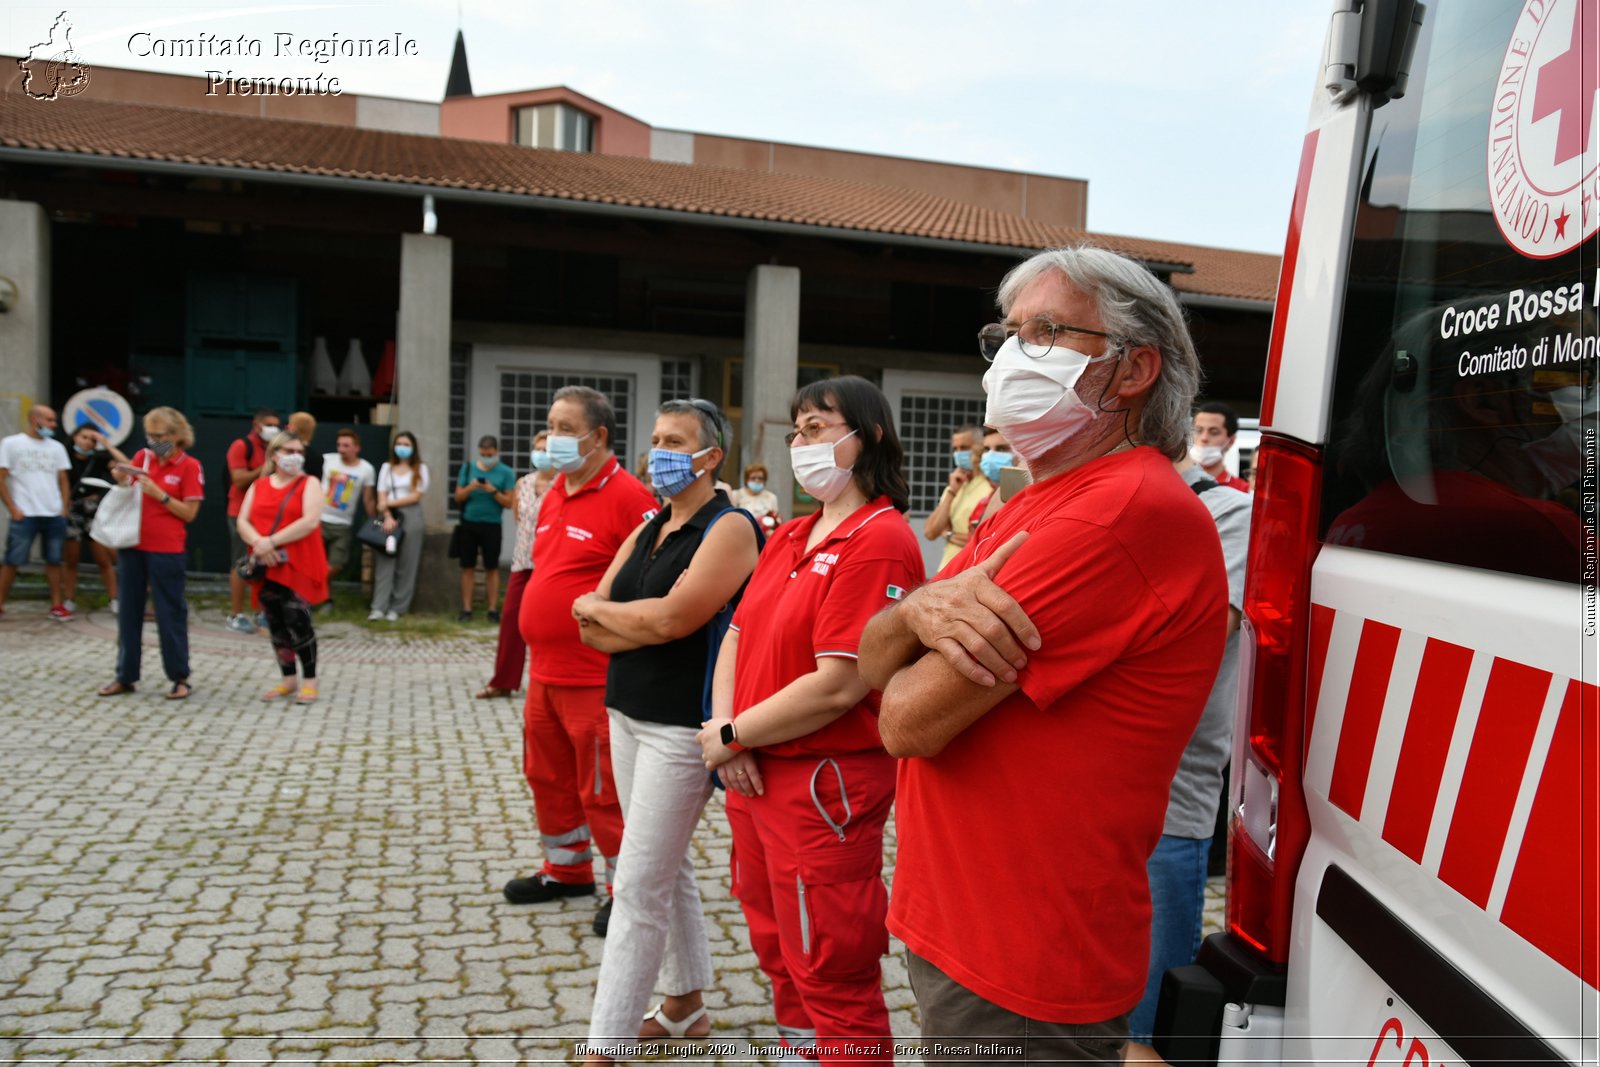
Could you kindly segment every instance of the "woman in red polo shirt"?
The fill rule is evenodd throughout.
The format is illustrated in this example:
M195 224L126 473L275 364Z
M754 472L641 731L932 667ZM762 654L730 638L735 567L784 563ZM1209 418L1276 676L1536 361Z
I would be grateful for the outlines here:
M167 699L184 699L190 695L185 573L187 524L197 516L205 489L200 463L186 452L195 441L188 419L172 407L156 407L142 419L147 445L134 454L129 463L113 468L119 483L136 482L143 493L139 544L118 552L118 651L116 680L97 691L107 697L133 692L140 676L146 589L152 594L164 670L171 684Z
M785 1044L827 1061L893 1062L888 1016L881 990L880 958L887 950L887 894L881 877L883 829L894 798L896 763L883 749L876 726L877 697L856 672L857 645L867 619L922 581L924 567L919 546L903 515L909 504L902 453L887 400L872 383L849 375L802 388L792 404L791 460L798 485L823 504L819 511L778 528L762 554L718 658L713 689L713 718L699 734L706 762L728 785L727 809L733 834L732 889L743 905L753 948L773 988L777 1027Z

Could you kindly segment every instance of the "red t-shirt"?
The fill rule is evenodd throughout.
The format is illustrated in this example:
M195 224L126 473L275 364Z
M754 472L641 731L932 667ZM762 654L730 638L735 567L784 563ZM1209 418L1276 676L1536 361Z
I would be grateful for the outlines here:
M854 511L825 538L808 551L806 543L822 512L788 522L775 531L762 553L730 627L738 632L734 697L735 717L817 667L816 659L832 656L856 660L861 634L869 618L923 581L924 566L919 545L907 522L886 497L882 496ZM760 748L762 753L775 756L849 753L883 748L876 720L879 694L874 691L844 715L807 736Z
M141 449L129 459L133 466L143 468L148 461L149 476L169 495L183 501L202 500L204 495L204 478L200 462L186 452L174 451L164 463L146 449ZM170 553L186 551L186 533L188 524L177 518L159 498L143 495L139 549L148 552Z
M241 488L233 484L232 472L241 469L259 469L265 459L266 445L253 429L248 435L232 442L226 452L226 464L228 476L227 516L236 517L241 509L243 498L248 486Z
M533 571L523 593L518 624L530 654L529 678L547 685L604 686L609 656L583 644L571 609L574 599L595 589L627 535L659 509L654 496L612 457L590 481L569 496L564 475L557 478L541 504L533 549Z
M972 724L935 757L900 761L897 805L899 844L888 926L910 949L980 996L1011 1011L1051 1023L1105 1021L1135 1007L1146 985L1151 911L1146 864L1162 832L1171 781L1211 689L1223 652L1228 591L1221 548L1209 512L1162 455L1143 447L1098 460L1024 489L979 528L974 539L939 575L943 578L981 562L1021 529L1030 536L996 576L1040 630L1044 643L1018 677L1021 688Z
M1218 474L1212 475L1208 470L1207 475L1219 485L1235 489L1248 494L1250 490L1248 481L1233 474L1224 467Z

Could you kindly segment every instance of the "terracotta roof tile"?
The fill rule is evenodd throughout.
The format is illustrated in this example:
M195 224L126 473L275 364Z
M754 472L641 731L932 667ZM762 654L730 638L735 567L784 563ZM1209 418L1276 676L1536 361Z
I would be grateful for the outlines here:
M1278 257L1090 233L991 210L922 191L870 183L611 156L542 150L509 145L205 111L80 99L43 103L7 91L0 94L0 146L119 158L130 158L496 192L1020 248L1040 248L1088 240L1177 270L1172 283L1181 292L1270 301L1276 281Z

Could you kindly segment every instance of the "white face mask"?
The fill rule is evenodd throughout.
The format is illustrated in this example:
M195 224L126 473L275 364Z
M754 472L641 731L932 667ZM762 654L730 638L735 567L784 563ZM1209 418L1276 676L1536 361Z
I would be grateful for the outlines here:
M1203 467L1209 468L1221 462L1223 458L1223 450L1216 446L1204 446L1195 444L1190 447L1190 455L1194 462Z
M812 497L825 504L837 499L850 484L854 468L842 469L835 464L835 447L856 434L853 429L838 441L792 447L790 451L791 464L797 483Z
M1073 387L1090 364L1116 357L1112 353L1095 358L1058 344L1043 358L1035 359L1025 355L1015 334L1003 344L982 380L988 397L984 422L1002 432L1015 451L1026 460L1035 460L1079 432L1097 418L1099 413L1081 400Z
M305 457L302 453L294 453L280 452L275 461L277 469L284 474L297 475L304 469Z
M263 442L269 442L280 432L280 427L272 425L263 425L259 431L259 435Z

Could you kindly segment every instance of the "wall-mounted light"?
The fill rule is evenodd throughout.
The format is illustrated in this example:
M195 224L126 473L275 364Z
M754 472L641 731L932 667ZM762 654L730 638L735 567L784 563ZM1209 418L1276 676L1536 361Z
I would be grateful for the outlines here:
M422 231L425 235L435 235L437 230L437 217L434 206L434 197L430 194L425 194L423 201L423 208Z
M15 282L5 276L0 276L0 313L9 312L16 303L19 297L19 291Z

